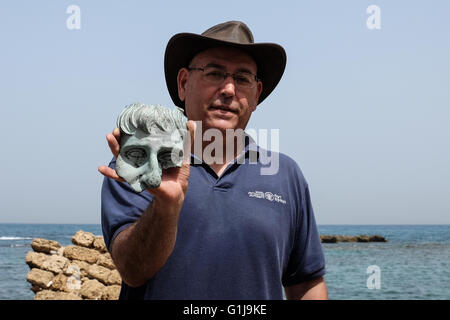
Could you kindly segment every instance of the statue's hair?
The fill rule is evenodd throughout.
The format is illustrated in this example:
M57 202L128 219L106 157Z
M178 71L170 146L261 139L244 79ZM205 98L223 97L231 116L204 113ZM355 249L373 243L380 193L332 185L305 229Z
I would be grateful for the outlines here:
M154 134L160 131L169 133L175 130L186 130L186 123L187 119L179 109L172 110L159 105L147 105L139 103L134 103L127 106L120 114L117 120L117 127L124 133L128 135L133 135L136 131L138 129L148 134Z

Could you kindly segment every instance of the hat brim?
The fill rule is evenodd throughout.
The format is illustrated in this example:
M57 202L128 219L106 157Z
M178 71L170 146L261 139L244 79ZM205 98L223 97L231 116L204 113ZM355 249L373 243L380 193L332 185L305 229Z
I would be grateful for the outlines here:
M171 97L176 106L184 108L184 102L179 99L178 92L177 76L180 69L184 67L188 67L188 64L195 55L200 52L210 48L226 46L240 49L248 53L254 59L257 66L257 77L262 80L263 88L258 103L259 104L274 90L283 75L286 64L286 55L285 51L280 45L272 43L264 43L242 44L215 39L191 33L180 33L173 36L169 41L166 48L164 60L164 64L166 83Z

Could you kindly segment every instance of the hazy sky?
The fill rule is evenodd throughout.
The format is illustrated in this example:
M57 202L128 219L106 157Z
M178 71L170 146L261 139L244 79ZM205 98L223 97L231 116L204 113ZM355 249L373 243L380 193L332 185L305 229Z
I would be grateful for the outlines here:
M200 33L215 24L230 20L243 20L251 29L257 42L277 42L286 49L288 58L285 74L275 91L261 104L253 115L248 127L256 129L280 129L280 150L296 160L309 183L316 219L319 224L383 224L450 223L450 19L450 1L335 1L116 1L29 1L9 0L0 2L0 47L1 147L0 222L47 223L100 223L100 190L103 177L97 172L97 166L108 162L112 158L104 136L113 129L117 116L125 105L135 102L173 106L165 84L163 68L163 55L168 40L175 33L186 32ZM65 12L70 5L78 5L81 11L80 29L69 30L66 23L71 14ZM368 29L366 22L371 15L365 11L371 4L380 7L380 29Z

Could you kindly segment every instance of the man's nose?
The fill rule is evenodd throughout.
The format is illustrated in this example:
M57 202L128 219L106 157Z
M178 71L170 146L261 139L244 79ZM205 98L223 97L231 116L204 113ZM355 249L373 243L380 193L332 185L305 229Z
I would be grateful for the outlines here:
M228 75L224 80L221 86L220 91L221 94L226 96L227 97L231 97L235 95L235 90L236 90L234 78L230 75Z

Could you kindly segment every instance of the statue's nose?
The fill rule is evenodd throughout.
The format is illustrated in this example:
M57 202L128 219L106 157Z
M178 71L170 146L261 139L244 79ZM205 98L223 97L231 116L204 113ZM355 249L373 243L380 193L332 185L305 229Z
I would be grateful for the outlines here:
M149 166L145 174L141 177L141 181L148 187L153 188L159 187L159 186L161 182L161 178L162 170L158 162L157 155L156 153L151 153L148 165Z
M161 175L158 174L154 172L149 172L151 173L147 173L142 177L142 181L146 186L148 188L158 188L161 183Z

